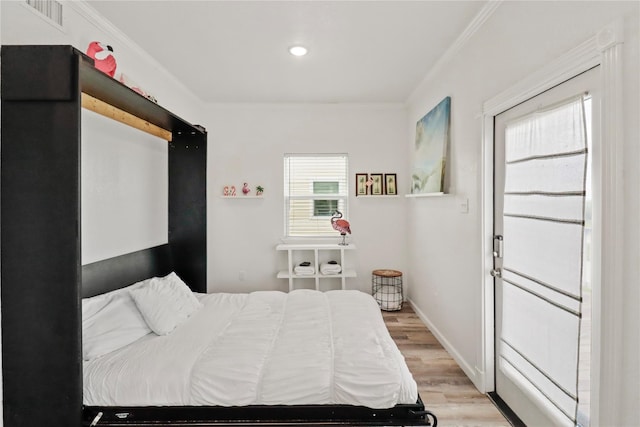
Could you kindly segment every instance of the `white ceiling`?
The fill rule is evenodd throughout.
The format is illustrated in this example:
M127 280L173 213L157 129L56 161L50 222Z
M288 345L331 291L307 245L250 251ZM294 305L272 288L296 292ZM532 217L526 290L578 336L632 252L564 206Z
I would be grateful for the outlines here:
M90 5L133 40L204 101L226 103L404 103L428 72L464 30L484 5L484 1L237 1L90 1ZM287 48L295 44L304 44L310 51L305 57L292 57Z

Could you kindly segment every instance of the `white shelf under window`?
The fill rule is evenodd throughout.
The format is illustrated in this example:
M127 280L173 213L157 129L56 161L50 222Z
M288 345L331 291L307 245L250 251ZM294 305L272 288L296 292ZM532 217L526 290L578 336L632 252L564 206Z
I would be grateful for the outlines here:
M299 282L304 282L309 281L315 290L324 290L323 282L332 280L340 283L340 289L346 289L346 279L356 277L356 272L353 268L348 268L348 262L344 252L357 249L354 244L343 245L335 244L313 244L298 243L294 244L280 244L275 247L277 251L287 251L287 269L278 271L277 278L289 280L289 291L296 289ZM330 260L334 260L339 263L342 269L341 273L337 274L324 274L320 273L320 265ZM307 260L313 263L315 272L311 274L302 275L294 273L294 267L302 260Z

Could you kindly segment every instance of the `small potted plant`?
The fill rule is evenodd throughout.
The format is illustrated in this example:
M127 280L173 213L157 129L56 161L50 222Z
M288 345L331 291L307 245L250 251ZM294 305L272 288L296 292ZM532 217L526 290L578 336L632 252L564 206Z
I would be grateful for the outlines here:
M261 196L264 190L265 189L261 186L259 184L256 188L256 196Z

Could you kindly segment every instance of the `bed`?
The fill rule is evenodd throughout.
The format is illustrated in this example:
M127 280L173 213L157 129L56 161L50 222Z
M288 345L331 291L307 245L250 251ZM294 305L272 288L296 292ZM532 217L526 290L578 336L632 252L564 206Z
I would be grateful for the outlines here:
M403 357L387 331L377 304L370 295L354 290L321 291L297 290L292 292L260 291L247 294L216 294L192 293L183 282L179 291L170 292L161 298L176 301L183 292L191 293L191 302L185 302L189 315L159 330L141 330L132 342L105 353L109 348L94 351L99 356L83 360L84 425L152 425L159 422L181 425L250 425L254 424L301 425L437 425L436 417L425 409ZM115 309L119 319L126 319L129 312L146 311L140 301L141 289L172 285L178 276L160 262L145 262L144 259L167 258L164 246L84 266L82 275L88 297L83 299L84 323L100 312L106 301L127 300L127 307ZM138 281L132 285L108 291L106 276ZM139 274L121 274L120 270L143 269ZM84 347L92 346L91 338L84 333ZM153 307L163 304L155 301Z

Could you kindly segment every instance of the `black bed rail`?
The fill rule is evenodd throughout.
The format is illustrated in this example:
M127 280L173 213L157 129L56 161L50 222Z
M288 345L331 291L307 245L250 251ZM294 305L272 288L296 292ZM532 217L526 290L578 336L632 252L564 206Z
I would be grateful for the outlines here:
M237 407L202 406L122 407L84 407L83 426L87 427L126 426L205 426L337 426L437 426L437 418L432 412L425 410L421 400L413 404L401 404L389 409L374 409L361 406L343 405L256 405Z

